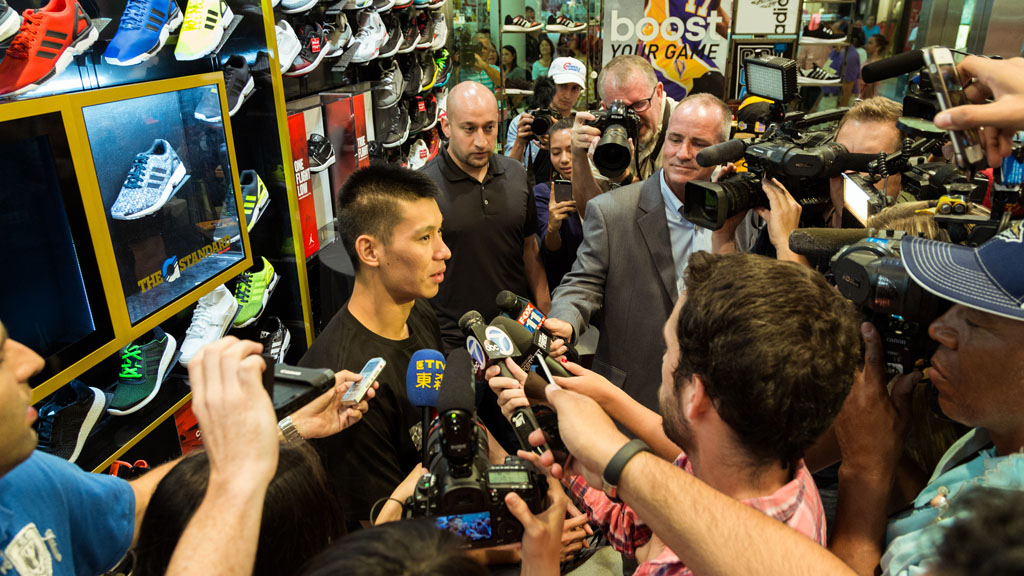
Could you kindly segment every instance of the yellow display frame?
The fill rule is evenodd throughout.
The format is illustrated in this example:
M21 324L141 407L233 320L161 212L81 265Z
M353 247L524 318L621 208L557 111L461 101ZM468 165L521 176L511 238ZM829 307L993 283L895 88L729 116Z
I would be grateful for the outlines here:
M36 403L110 356L135 339L196 302L200 298L250 267L253 259L243 211L239 211L240 229L245 257L205 282L202 286L151 314L132 326L114 254L113 243L108 226L84 119L83 108L102 104L216 84L219 92L228 155L233 167L237 166L222 72L212 72L195 75L10 103L0 106L0 122L57 112L61 114L82 199L88 229L96 256L103 292L110 314L113 338L89 354L33 389L31 403ZM237 207L243 204L237 168L230 171ZM190 394L176 405L181 405L190 398ZM153 426L166 419L164 414Z

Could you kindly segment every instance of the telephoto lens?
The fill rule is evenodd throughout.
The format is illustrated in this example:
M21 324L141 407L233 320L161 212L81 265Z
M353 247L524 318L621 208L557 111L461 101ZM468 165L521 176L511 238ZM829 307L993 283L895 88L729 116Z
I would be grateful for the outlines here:
M751 172L741 172L719 182L708 182L692 181L687 183L684 194L684 217L695 224L713 230L720 229L729 217L754 207L768 207L768 200L763 191L761 179Z

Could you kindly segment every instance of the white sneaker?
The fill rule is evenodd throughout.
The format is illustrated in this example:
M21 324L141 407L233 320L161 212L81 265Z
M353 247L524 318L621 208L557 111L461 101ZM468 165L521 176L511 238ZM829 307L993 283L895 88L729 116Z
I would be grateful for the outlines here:
M280 65L282 74L288 70L299 55L302 49L301 43L288 21L283 19L278 21L275 27L278 52L278 61Z
M414 170L418 170L427 164L430 154L429 149L422 139L418 139L411 145L408 161L408 168Z
M444 14L440 12L432 12L434 38L430 48L430 49L435 51L444 48L447 39L448 31Z
M200 348L221 338L231 326L239 307L237 300L225 286L221 285L205 296L200 298L194 311L192 321L188 329L180 350L181 354L179 361L185 367Z
M359 25L359 31L353 39L353 44L358 43L352 62L359 63L365 63L377 57L381 46L388 41L388 33L379 14L374 11L365 11L358 15Z

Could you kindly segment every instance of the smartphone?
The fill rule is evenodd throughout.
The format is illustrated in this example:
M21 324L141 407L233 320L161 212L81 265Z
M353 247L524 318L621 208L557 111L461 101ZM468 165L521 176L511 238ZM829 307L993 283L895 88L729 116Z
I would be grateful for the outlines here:
M366 394L383 369L386 364L385 360L379 357L376 357L371 359L365 364L360 373L363 379L351 385L341 399L342 406L347 406L357 404L363 400Z
M572 183L567 180L556 180L552 182L552 184L554 190L555 202L562 202L573 200L572 189Z
M923 50L925 68L941 110L946 110L968 103L952 52L948 48L938 47L930 47ZM985 157L979 130L972 128L970 129L949 131L953 147L955 165L964 170L983 169Z

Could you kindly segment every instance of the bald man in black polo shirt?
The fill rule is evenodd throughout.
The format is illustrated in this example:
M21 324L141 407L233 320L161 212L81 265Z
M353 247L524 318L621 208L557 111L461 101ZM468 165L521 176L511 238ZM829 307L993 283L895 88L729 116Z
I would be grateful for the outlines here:
M497 293L506 289L531 299L545 314L550 305L550 295L534 232L537 228L536 207L528 188L526 173L521 163L494 152L500 123L494 93L477 82L462 82L450 91L447 102L447 117L442 119L442 128L449 139L449 145L421 170L438 184L442 192L438 202L444 218L443 227L444 240L453 254L447 265L446 278L432 304L437 314L446 350L464 346L465 340L457 324L460 317L469 310L478 310L488 322L499 313L495 300Z
M438 202L443 218L443 237L452 255L438 293L431 303L436 312L446 351L465 346L465 338L458 326L458 319L469 310L477 310L488 321L500 313L494 301L498 292L506 289L531 299L546 314L550 306L550 294L536 236L537 222L536 206L529 188L525 170L520 162L495 152L499 123L498 107L494 94L482 84L466 81L452 88L447 101L447 117L442 119L441 127L449 139L449 145L421 170L437 183L442 192ZM478 415L507 451L517 448L516 436L496 405L496 398L488 386L478 386Z

